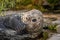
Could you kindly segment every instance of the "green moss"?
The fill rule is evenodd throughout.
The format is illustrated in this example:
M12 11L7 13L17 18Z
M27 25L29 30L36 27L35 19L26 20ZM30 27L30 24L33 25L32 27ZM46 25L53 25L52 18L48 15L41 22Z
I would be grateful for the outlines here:
M46 40L48 37L48 33L47 32L43 32L43 40Z
M15 0L0 0L0 11L7 10L10 8L14 7L15 5Z
M49 25L48 28L48 29L52 31L56 31L56 28L57 24L53 25Z

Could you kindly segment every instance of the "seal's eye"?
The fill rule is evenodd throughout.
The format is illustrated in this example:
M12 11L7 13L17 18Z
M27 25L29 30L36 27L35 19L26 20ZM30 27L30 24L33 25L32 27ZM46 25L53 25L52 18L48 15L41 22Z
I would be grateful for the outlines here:
M36 22L37 20L36 19L32 19L32 22Z

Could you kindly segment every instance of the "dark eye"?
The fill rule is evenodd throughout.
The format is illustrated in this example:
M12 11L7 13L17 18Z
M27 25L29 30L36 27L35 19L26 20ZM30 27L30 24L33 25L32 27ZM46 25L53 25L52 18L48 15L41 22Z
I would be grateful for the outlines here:
M32 22L36 22L37 20L36 19L32 19Z

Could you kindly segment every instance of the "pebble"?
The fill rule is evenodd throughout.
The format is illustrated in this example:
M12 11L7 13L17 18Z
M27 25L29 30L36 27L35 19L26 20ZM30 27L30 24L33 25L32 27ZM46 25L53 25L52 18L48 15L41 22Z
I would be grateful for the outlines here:
M46 40L60 40L60 34L54 34L53 36Z
M57 33L60 33L60 25L57 25L56 28Z

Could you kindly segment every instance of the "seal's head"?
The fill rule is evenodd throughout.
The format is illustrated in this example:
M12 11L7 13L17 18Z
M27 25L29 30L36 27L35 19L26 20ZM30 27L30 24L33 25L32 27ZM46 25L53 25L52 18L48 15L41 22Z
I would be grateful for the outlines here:
M43 23L42 25L43 22L42 13L38 10L34 9L34 10L29 11L23 14L22 19L23 23L28 24L26 26L26 30L30 33L35 33L39 31L40 32L42 28Z

